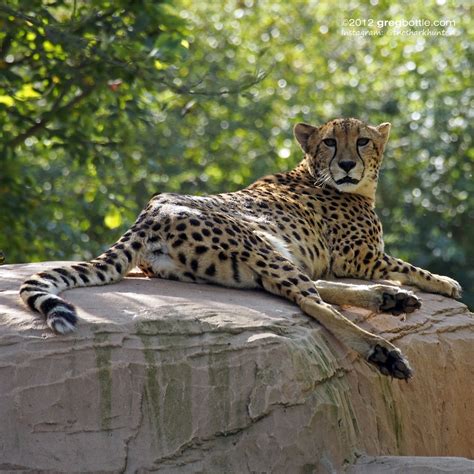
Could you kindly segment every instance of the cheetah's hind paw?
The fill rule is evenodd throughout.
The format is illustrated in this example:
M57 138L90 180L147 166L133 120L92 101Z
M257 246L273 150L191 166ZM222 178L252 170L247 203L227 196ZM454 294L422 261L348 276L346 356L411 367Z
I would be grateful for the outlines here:
M382 302L379 308L379 311L398 316L404 313L411 313L420 308L421 306L421 300L416 295L409 291L403 290L393 289L396 291L387 291L382 294Z
M380 372L385 375L404 380L407 380L412 377L413 372L407 360L403 356L401 352L397 349L390 350L378 344L373 349L367 359L371 364L375 365Z

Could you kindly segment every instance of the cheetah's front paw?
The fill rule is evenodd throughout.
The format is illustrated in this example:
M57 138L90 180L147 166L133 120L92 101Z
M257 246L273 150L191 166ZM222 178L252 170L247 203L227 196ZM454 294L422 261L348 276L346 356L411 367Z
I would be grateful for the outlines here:
M380 297L378 311L392 314L397 316L404 313L411 313L421 307L421 301L413 292L389 286L382 285L376 289L378 289Z
M377 368L382 374L403 380L407 380L412 377L413 373L407 360L403 356L400 350L396 348L384 347L380 344L376 344L369 355L367 360Z
M434 275L431 281L433 284L433 291L440 294L453 298L460 298L462 294L462 288L460 284L455 280L449 277L440 275Z

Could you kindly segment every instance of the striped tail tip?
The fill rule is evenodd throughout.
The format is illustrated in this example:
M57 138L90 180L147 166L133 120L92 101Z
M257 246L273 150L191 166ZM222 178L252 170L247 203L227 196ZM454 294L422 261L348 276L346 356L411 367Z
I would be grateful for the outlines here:
M47 324L55 333L63 335L75 331L77 322L77 316L74 309L62 308L63 309L58 308L48 314L46 320Z
M70 304L55 296L52 296L51 298L44 301L41 306L41 310L46 318L47 325L57 334L66 334L74 331L78 320L75 308Z

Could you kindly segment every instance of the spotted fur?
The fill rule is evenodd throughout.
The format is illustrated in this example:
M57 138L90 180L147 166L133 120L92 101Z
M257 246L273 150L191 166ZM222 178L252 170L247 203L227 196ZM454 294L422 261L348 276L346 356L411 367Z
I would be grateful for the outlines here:
M41 313L52 330L62 334L73 331L77 320L75 308L56 295L65 290L82 286L104 285L119 281L136 265L148 276L191 282L211 283L240 288L261 288L292 301L376 367L381 373L403 379L409 378L413 371L399 350L385 339L365 331L348 320L330 304L350 304L395 314L414 311L421 305L416 295L395 286L379 285L355 286L324 280L331 276L370 279L391 279L417 286L423 290L459 298L460 285L450 278L432 274L384 253L381 224L374 210L376 186L384 148L389 135L390 124L385 123L373 128L355 119L336 119L320 127L300 123L295 126L295 136L304 152L304 158L295 169L262 178L240 191L203 197L172 194L157 194L150 201L131 228L106 252L94 260L35 274L24 282L20 291L22 299L33 310Z

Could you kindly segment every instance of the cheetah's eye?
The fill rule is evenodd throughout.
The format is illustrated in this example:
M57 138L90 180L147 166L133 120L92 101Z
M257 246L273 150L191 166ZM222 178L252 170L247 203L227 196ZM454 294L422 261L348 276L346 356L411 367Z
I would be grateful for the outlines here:
M335 147L336 145L336 140L334 139L328 138L323 140L324 144L328 146L329 147Z
M367 138L359 138L357 141L357 146L360 147L364 146L368 144L370 140Z

